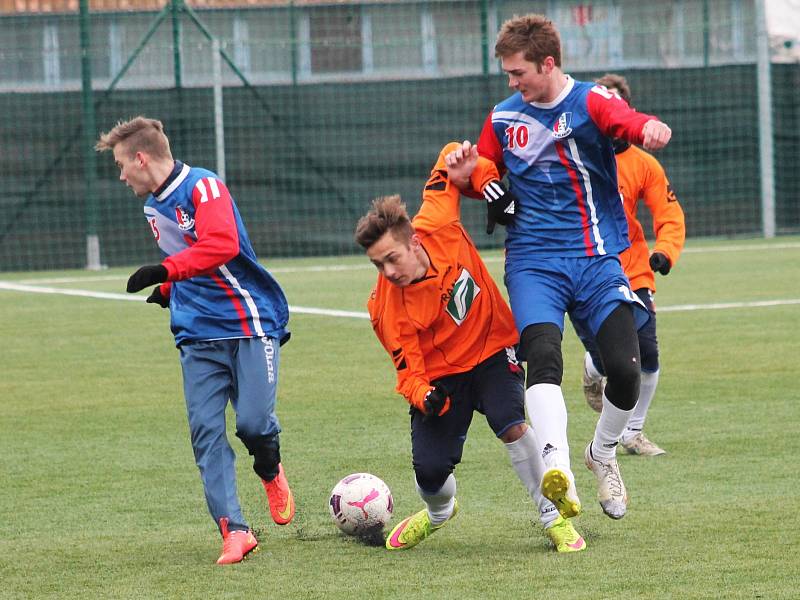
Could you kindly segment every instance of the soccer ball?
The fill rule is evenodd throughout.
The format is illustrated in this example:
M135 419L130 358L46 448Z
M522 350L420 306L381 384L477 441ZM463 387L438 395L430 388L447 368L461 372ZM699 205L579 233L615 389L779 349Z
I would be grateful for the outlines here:
M379 477L366 473L356 473L347 476L338 482L332 491L329 500L329 507L332 518L341 531L349 535L362 535L381 530L390 521L393 510L393 499L389 488Z

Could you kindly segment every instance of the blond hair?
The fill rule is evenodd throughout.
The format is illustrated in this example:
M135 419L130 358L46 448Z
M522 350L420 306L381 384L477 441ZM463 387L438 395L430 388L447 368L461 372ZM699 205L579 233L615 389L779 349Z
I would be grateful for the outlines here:
M358 220L355 231L355 241L366 250L378 241L387 231L391 231L393 238L408 244L414 232L406 207L399 195L392 195L377 198L372 201L372 208Z
M543 15L535 14L516 16L504 22L498 34L495 46L495 56L499 58L508 57L522 51L524 59L540 66L548 56L552 56L556 67L561 67L561 44L559 32L553 23Z
M131 156L138 152L145 152L155 159L159 160L172 158L169 141L164 132L164 128L161 121L142 116L138 116L127 121L119 121L114 128L107 132L102 134L95 146L96 151L112 150L121 143Z

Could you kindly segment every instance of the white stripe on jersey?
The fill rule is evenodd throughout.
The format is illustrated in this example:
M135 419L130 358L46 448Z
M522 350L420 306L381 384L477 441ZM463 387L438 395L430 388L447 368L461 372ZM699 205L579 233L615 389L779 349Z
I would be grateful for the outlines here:
M567 139L572 158L579 170L584 181L586 193L586 200L590 210L590 217L592 224L592 228L597 247L598 255L605 255L604 242L599 230L598 222L591 183L589 174L581 159L576 142L574 138Z
M172 182L162 193L155 197L157 201L162 201L175 191L180 184L185 180L188 175L191 168L188 165L184 164L181 171Z
M536 126L543 129L545 127L536 119L524 113L516 111L500 111L492 113L492 123L500 122L508 124L522 122L527 124Z
M219 268L232 287L237 290L244 299L247 306L251 314L257 335L262 338L265 335L260 322L260 316L257 307L250 294L247 290L241 287L235 276L231 273L227 267L223 264Z
M216 178L207 178L204 180L208 181L211 191L213 199L217 199L221 197L221 193Z

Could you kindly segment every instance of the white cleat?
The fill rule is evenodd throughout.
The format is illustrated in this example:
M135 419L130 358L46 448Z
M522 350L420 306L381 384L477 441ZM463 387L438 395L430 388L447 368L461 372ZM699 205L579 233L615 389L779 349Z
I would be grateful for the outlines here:
M592 378L587 369L584 362L582 381L584 394L587 404L595 411L599 413L602 411L602 404L603 394L606 383L606 377Z
M626 515L628 499L625 487L623 483L616 458L614 457L606 461L595 459L591 451L592 444L590 442L585 451L585 463L588 469L593 472L598 481L598 498L603 512L613 519L620 519Z
M657 456L666 454L666 451L659 447L645 436L642 432L638 432L635 436L626 442L621 440L620 444L628 454L646 456Z

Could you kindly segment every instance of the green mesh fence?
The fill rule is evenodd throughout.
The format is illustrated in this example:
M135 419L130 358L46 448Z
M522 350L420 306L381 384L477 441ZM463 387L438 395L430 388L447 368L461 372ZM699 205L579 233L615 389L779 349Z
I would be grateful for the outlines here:
M0 161L2 228L0 232L0 270L84 267L87 263L87 235L98 237L102 265L134 264L158 256L142 213L141 203L119 180L110 154L88 161L84 124L94 122L94 138L120 120L142 114L163 120L176 157L192 165L219 170L217 144L224 141L224 176L243 214L260 257L347 254L358 251L351 239L354 223L374 196L398 193L416 210L423 182L441 146L449 140L475 139L488 111L509 92L490 49L498 24L513 13L546 12L559 26L563 38L565 71L582 80L613 71L627 76L636 108L659 115L674 129L673 143L659 154L686 213L689 236L759 235L762 229L755 21L752 1L699 2L594 2L591 6L573 2L382 2L328 6L309 3L242 9L191 10L177 3L152 12L92 12L87 20L93 95L82 92L80 17L77 13L0 16L0 134L5 142ZM800 232L797 162L800 139L800 64L771 65L777 233ZM486 237L481 203L465 200L464 221L482 248L502 245L502 231ZM222 52L220 76L215 79L214 54L209 36L218 38ZM215 103L214 81L221 85L221 103ZM215 111L222 116L222 129L215 126Z

